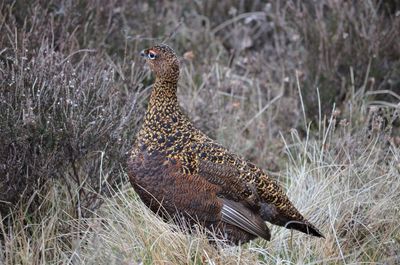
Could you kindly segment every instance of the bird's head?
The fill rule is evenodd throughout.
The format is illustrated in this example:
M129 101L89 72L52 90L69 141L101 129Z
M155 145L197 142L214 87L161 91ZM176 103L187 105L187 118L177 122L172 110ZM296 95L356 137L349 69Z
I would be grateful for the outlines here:
M164 44L159 44L147 49L142 50L140 54L146 59L147 63L152 71L153 71L157 78L162 79L166 81L173 82L177 82L179 75L179 60L174 51L168 46Z

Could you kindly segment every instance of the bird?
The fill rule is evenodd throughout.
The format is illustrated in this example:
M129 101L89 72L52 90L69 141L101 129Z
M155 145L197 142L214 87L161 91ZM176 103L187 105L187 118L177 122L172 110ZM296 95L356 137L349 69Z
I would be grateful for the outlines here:
M180 65L179 59L174 50L165 44L157 44L140 52L155 77L146 113L127 160L129 181L140 198L150 209L164 218L181 219L189 225L197 224L216 234L221 238L234 245L243 244L260 237L268 241L272 238L267 222L290 229L294 229L317 237L325 237L318 229L300 214L276 181L262 169L219 144L194 126L179 104L177 93Z

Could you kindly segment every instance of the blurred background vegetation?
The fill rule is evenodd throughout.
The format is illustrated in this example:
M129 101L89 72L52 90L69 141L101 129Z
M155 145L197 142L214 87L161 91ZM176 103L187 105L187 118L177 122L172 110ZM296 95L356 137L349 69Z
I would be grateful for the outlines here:
M138 56L139 50L163 41L175 49L182 62L179 96L182 106L198 127L226 146L265 168L282 182L291 182L283 172L287 165L286 137L302 140L314 139L328 148L350 140L348 147L358 155L356 146L376 138L382 146L382 163L391 164L387 151L399 148L400 141L399 116L400 88L400 5L398 1L343 1L339 0L301 1L222 0L218 1L139 1L119 0L75 1L57 0L13 1L4 0L0 4L0 211L3 221L3 241L20 214L23 221L41 222L44 197L58 189L67 203L64 213L71 219L89 218L114 191L125 184L124 161L141 123L153 80ZM331 128L333 140L327 144L327 128ZM56 229L68 231L68 226ZM0 253L10 253L5 248Z

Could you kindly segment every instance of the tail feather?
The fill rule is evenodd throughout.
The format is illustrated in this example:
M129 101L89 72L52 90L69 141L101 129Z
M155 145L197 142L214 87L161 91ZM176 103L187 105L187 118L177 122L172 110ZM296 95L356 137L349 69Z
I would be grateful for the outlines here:
M323 234L313 225L307 221L289 221L283 226L289 229L294 229L302 232L306 234L313 235L313 236L325 238Z
M325 238L323 234L313 225L311 223L304 219L302 215L296 211L297 212L296 217L291 216L287 214L278 211L278 210L274 205L266 203L261 204L260 214L263 219L264 220L276 225L282 226L289 229L294 229L313 236Z

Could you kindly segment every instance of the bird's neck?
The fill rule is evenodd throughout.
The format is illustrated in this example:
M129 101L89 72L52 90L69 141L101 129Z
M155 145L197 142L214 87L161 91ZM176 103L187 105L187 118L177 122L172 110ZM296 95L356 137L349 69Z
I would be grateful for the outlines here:
M177 98L177 83L178 82L169 80L158 78L157 77L153 85L152 92L150 98L148 111L149 110L153 108L164 108L168 106L171 106L178 105Z
M186 120L185 116L179 106L176 93L177 89L177 82L170 82L160 79L156 79L155 83L154 83L150 99L144 119L143 124L138 136L138 141L145 144L149 149L159 149L162 147L158 141L160 137L161 139L166 135L172 134L176 132L176 128L178 121L181 123Z

